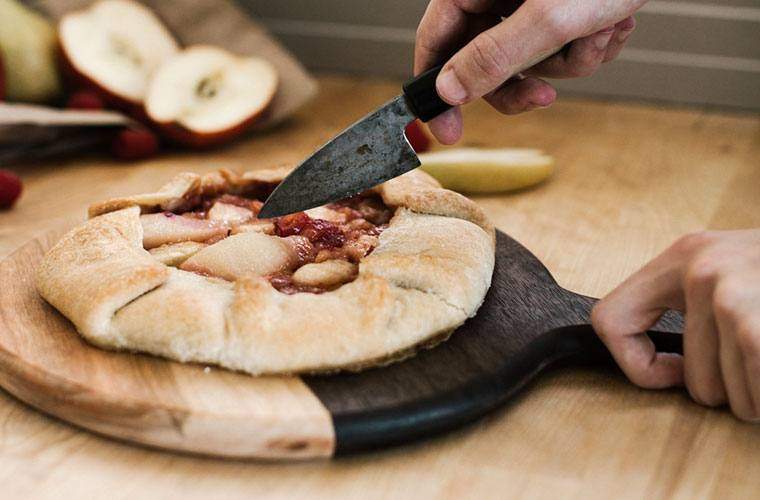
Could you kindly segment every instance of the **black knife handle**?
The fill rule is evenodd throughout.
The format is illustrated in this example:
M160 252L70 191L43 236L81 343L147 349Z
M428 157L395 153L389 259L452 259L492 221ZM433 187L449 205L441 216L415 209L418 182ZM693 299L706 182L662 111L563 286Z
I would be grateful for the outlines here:
M439 65L432 68L409 80L403 84L403 89L408 105L412 111L421 121L426 122L434 118L452 107L440 98L436 90L436 79L443 66Z

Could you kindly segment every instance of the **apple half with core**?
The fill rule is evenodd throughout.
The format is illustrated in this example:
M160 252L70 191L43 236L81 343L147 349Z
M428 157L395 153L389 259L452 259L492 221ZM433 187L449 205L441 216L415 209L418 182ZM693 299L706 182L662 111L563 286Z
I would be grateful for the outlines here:
M171 34L151 10L132 0L101 0L85 10L70 13L64 16L59 25L59 39L61 48L63 69L77 86L94 90L111 106L125 111L138 118L143 116L142 106L150 77L160 65L179 50L177 43Z
M194 46L186 49L171 58L160 67L151 80L145 102L145 107L148 117L166 137L181 144L196 147L214 146L228 141L240 135L263 117L277 90L278 75L272 64L261 58L236 56L222 49L208 46Z

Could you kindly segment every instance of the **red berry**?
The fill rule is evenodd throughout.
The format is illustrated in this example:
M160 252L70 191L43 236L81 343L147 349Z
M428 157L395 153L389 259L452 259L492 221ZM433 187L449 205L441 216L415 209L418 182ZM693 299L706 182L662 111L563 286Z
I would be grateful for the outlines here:
M408 124L404 133L412 147L418 154L429 150L432 142L424 130L418 119Z
M117 133L111 144L111 152L117 158L127 160L134 160L147 158L156 154L159 149L159 141L156 135L150 130L143 128L125 128Z
M0 209L6 209L11 208L19 197L22 191L22 183L20 178L14 173L8 170L0 169Z
M337 248L345 245L345 234L334 224L326 220L320 219L314 219L304 212L299 212L275 219L275 232L278 236L285 237L295 235L305 236L311 243L321 248Z
M90 90L79 90L70 95L67 101L66 107L70 109L87 110L100 110L104 108L104 102L98 94Z

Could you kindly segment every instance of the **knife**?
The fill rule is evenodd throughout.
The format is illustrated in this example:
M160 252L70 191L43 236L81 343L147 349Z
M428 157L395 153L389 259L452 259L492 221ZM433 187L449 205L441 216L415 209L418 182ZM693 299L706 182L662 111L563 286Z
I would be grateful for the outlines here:
M270 195L258 214L258 218L271 218L309 209L352 196L418 167L420 162L404 133L405 126L417 118L425 123L452 107L439 97L435 89L435 81L443 66L437 66L404 83L402 93L349 127L319 149L286 177Z

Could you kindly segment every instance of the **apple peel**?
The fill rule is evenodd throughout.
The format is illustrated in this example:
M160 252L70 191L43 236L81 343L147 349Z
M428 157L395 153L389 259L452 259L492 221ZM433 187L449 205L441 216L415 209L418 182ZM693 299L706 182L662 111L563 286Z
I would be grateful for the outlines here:
M182 51L165 62L152 78L146 97L145 106L146 113L156 128L169 138L181 144L194 147L205 147L217 145L233 139L243 133L264 116L277 91L278 77L275 67L264 59L252 57L239 57L219 48L208 46L193 46Z

